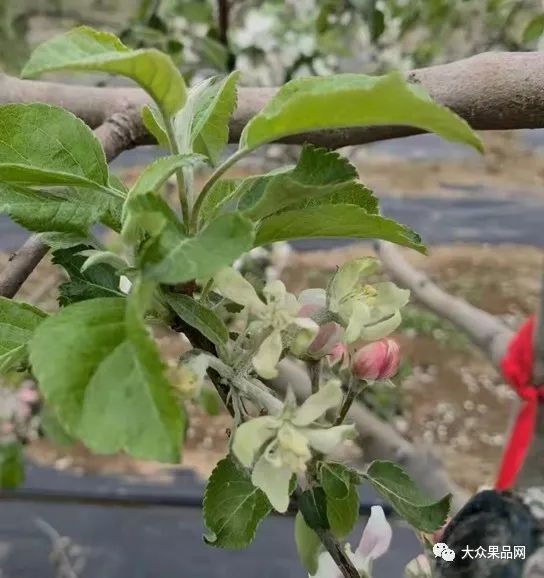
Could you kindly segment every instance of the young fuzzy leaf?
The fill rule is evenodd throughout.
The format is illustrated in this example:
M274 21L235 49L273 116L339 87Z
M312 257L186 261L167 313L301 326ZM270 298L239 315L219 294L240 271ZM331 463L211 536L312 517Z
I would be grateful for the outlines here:
M149 132L153 135L156 140L158 145L168 150L170 145L168 135L159 111L147 105L142 108L142 118L144 125Z
M229 265L237 258L252 247L254 235L254 230L251 222L239 214L232 213L223 215L212 221L194 237L183 236L180 232L172 227L166 227L160 236L149 244L141 256L144 276L148 279L167 284L181 283L198 278L207 278L212 276L221 268Z
M13 442L14 443L0 444L0 488L7 489L15 489L23 483L24 479L24 466L22 448L21 444Z
M225 78L210 85L200 97L197 103L191 130L191 138L194 151L202 154L209 158L211 163L215 166L219 161L222 153L228 141L229 129L229 120L236 106L237 94L236 88L240 73L235 71Z
M204 159L201 155L191 154L185 155L174 155L158 159L146 167L142 172L134 185L129 192L123 210L123 237L132 239L140 227L146 229L145 222L148 220L145 213L139 205L140 198L148 193L156 193L173 173L181 168L191 166Z
M222 210L228 207L229 203L237 197L238 193L238 188L242 179L237 179L223 178L216 182L212 187L209 193L205 198L200 211L200 220L204 222L208 222L218 215Z
M318 559L321 545L321 541L319 537L306 523L301 513L299 511L295 518L295 542L299 557L304 567L311 575L316 575L318 568Z
M290 210L273 215L263 220L258 227L255 242L255 247L278 241L284 241L296 239L337 237L352 238L377 239L385 240L412 248L424 254L425 248L421 243L420 237L412 230L392 220L373 214L369 214L359 206L348 204L328 205L317 206L302 210Z
M219 348L223 347L227 342L229 337L227 328L223 322L214 312L187 295L168 293L165 296L167 302L177 315L185 322L192 327L196 329Z
M88 27L82 26L46 41L34 50L28 62L21 73L23 77L30 78L36 77L46 72L65 70L103 72L122 75L131 78L147 91L165 114L171 115L181 109L186 99L186 88L184 80L169 56L155 49L147 49L131 50L126 46L113 34L94 30Z
M109 190L108 170L104 153L99 142L88 126L71 113L63 109L44 104L7 104L0 107L0 182L31 186L60 186L64 185L94 187ZM113 190L109 192L115 196L118 192Z
M377 200L369 190L357 181L357 171L348 161L337 153L305 145L296 166L290 170L275 171L267 175L245 179L249 186L240 185L246 189L240 200L240 208L245 208L245 215L254 220L260 220L274 213L289 209L304 209L316 206L343 203L359 205L369 213L376 213L378 209Z
M363 476L367 479L378 493L390 502L395 511L412 526L417 530L428 533L433 533L443 526L450 511L451 495L446 496L437 502L431 499L420 492L414 482L400 466L388 461L374 461Z
M56 250L53 255L53 263L62 267L71 279L59 287L59 304L64 306L81 301L103 297L120 297L124 296L119 287L119 275L114 267L105 263L95 264L83 270L87 259L81 252L93 248L85 245L76 245L69 248Z
M252 485L249 473L238 466L230 456L219 462L210 476L204 498L204 521L210 533L204 538L208 544L219 547L237 549L245 548L253 541L258 527L262 521L270 512L272 508L265 495L261 490Z
M185 416L166 377L157 347L151 338L134 303L130 300L102 298L90 300L68 306L41 324L30 342L30 359L42 393L68 434L77 437L94 452L108 454L123 450L138 458L178 463L180 455L180 444L184 430Z
M27 360L27 345L37 327L40 325L47 316L44 312L30 305L18 302L0 296L0 374L3 374L16 368Z
M16 222L28 230L35 232L64 232L85 235L92 226L99 222L105 211L99 204L83 203L74 202L43 191L38 192L30 188L0 183L0 213L7 213Z
M478 150L482 150L482 143L466 122L450 110L432 101L428 95L421 87L409 84L398 71L384 76L370 76L354 74L342 74L323 77L311 77L292 80L282 87L263 109L245 126L240 139L240 149L253 149L265 143L274 141L288 136L317 130L378 125L405 125L436 133L446 139L471 145Z

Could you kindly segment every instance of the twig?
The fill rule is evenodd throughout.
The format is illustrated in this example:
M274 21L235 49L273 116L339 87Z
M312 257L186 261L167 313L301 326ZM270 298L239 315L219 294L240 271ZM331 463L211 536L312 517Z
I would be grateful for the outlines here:
M392 243L380 242L376 244L378 255L387 272L398 284L411 290L413 296L426 307L440 316L450 321L465 333L477 346L481 348L498 368L514 333L496 317L444 291L435 284L423 273L414 268L402 255L402 254Z
M79 578L77 573L74 569L67 550L70 544L70 540L67 538L60 535L55 528L44 520L39 518L35 520L36 526L44 532L51 540L53 550L52 553L52 558L58 570L58 578Z

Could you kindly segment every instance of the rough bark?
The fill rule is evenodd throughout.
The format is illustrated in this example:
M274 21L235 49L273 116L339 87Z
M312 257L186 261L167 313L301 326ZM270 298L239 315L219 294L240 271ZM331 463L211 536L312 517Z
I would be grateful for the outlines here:
M477 130L500 130L544 127L544 55L540 52L489 52L447 64L410 71L407 75L409 81L423 86L439 102L449 107L469 122ZM0 103L40 101L65 107L95 128L116 112L132 107L139 108L150 100L141 90L134 88L95 88L36 81L20 80L3 75L0 79ZM299 135L285 140L294 143L309 142L333 148L407 136L422 131L404 126L378 127L343 129ZM232 119L230 137L232 142L236 142L249 119L257 113L276 92L278 88L251 88L241 87L238 107Z

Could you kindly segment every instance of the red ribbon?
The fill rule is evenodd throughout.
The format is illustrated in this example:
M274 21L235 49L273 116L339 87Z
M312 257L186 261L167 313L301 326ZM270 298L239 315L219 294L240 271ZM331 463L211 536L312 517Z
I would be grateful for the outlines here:
M509 344L507 352L501 363L502 372L505 378L524 402L519 412L502 459L497 481L495 486L497 490L506 490L512 488L523 464L533 437L537 418L539 397L544 399L544 387L537 387L532 383L533 365L533 340L535 320L533 315L525 323Z

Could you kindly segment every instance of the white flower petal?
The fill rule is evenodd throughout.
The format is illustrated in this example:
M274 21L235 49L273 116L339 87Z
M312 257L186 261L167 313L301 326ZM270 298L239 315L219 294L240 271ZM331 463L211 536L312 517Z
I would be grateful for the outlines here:
M397 310L393 315L374 324L363 327L359 334L359 338L368 341L375 341L383 338L389 335L398 328L402 320L401 313Z
M308 426L330 409L337 407L342 402L343 396L339 380L331 380L324 385L314 394L308 397L304 403L296 410L292 422L295 426Z
M252 465L258 452L268 440L275 436L279 424L277 420L268 416L262 416L250 420L240 425L236 430L232 445L232 450L235 455L242 464L247 467Z
M353 439L356 435L355 425L341 425L326 429L310 428L306 428L302 431L312 447L319 452L327 454L334 450L339 444L348 439Z
M283 303L285 299L287 292L285 286L283 282L279 280L275 280L271 282L266 284L263 290L263 293L267 301L273 301L279 303Z
M410 298L410 290L400 288L392 282L383 282L372 285L377 292L376 298L373 305L378 308L385 307L387 310L392 311L400 309L408 303Z
M392 537L392 530L390 525L381 506L371 506L371 514L362 535L360 543L354 554L354 563L358 569L364 569L368 568L370 563L384 554L388 549L390 545Z
M299 293L298 297L298 301L301 306L312 305L321 308L326 308L326 292L324 289L314 288L312 289L306 289Z
M319 555L318 562L318 568L317 572L312 578L342 578L342 573L328 552L323 552Z
M254 312L262 310L266 305L261 301L251 283L244 278L240 273L232 268L228 267L219 271L214 278L214 285L223 296L240 305L248 307Z
M260 376L266 379L271 379L277 376L278 373L277 366L279 362L283 348L282 340L280 331L273 331L262 343L252 361L254 368Z
M368 322L371 317L371 311L367 304L361 300L353 303L348 323L344 337L344 341L349 344L357 341L360 337L361 332L363 328Z
M257 462L252 473L252 483L263 491L272 505L278 512L282 513L287 510L289 502L289 485L292 474L291 470L284 466L279 466L274 465L263 455Z
M308 349L318 334L320 329L318 324L309 318L301 317L293 319L293 325L297 325L298 329L292 342L290 348L292 352L295 356L300 356L306 353Z

